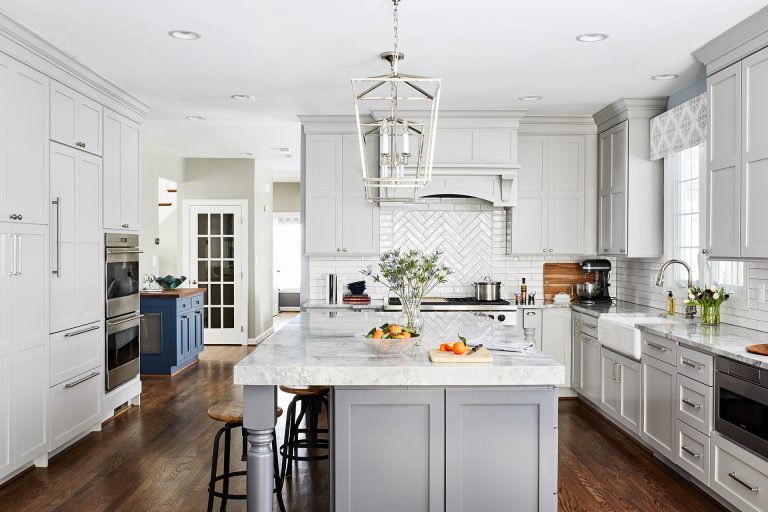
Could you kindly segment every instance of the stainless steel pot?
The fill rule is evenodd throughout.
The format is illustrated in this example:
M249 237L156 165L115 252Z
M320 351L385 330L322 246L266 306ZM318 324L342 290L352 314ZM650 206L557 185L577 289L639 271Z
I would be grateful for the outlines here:
M601 295L602 291L602 287L596 283L581 283L576 285L576 291L578 296L583 299L592 299L597 297Z
M501 282L495 281L491 281L491 277L486 277L485 280L474 283L475 291L475 300L484 302L497 301L501 300L500 296L501 296L500 292Z

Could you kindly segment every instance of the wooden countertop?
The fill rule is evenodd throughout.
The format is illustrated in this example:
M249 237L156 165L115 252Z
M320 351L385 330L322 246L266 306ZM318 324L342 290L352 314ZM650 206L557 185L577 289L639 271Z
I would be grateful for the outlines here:
M176 289L163 290L162 292L141 292L140 297L142 298L171 298L176 299L201 294L207 291L205 288L178 288Z

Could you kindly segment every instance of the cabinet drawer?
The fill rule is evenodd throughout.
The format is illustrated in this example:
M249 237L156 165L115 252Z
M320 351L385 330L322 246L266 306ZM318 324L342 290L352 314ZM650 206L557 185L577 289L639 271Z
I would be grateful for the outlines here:
M678 373L704 384L708 386L713 386L714 377L713 376L713 356L699 352L684 346L678 346L677 353L677 369Z
M710 487L718 494L744 511L765 512L768 508L768 462L714 433L713 432L712 443Z
M712 388L679 374L677 378L678 397L677 412L677 418L705 434L709 435L712 428Z
M100 366L50 388L50 444L49 451L53 451L99 422L101 411L101 400L102 374Z
M204 296L205 295L202 294L191 297L191 308L194 309L199 308L197 307L202 307L204 303Z
M674 462L704 484L709 486L710 474L710 438L704 434L686 424L680 420L676 420L676 447L677 451Z
M54 386L82 373L89 369L101 365L102 359L102 347L105 343L103 330L100 322L50 335L50 385Z
M581 332L590 336L594 338L598 338L597 323L597 319L593 317L587 315L581 314Z
M190 298L185 298L181 299L177 299L177 312L189 311L192 307L192 299Z
M677 346L676 342L660 337L644 333L642 335L642 354L650 356L668 363L672 365L676 365L676 358Z

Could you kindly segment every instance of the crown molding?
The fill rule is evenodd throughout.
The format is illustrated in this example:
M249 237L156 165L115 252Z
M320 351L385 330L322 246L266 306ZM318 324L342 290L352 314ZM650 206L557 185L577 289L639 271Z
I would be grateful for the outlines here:
M0 50L58 81L97 101L137 122L141 121L151 107L130 93L80 62L76 58L56 47L31 29L14 18L5 11L0 10Z
M706 66L707 75L710 75L744 58L768 45L768 7L765 7L723 33L693 52L694 57Z
M530 115L520 120L520 134L597 134L597 127L592 116L584 115Z
M621 98L602 109L593 115L594 122L597 126L598 133L628 119L649 119L665 111L666 107L667 98Z

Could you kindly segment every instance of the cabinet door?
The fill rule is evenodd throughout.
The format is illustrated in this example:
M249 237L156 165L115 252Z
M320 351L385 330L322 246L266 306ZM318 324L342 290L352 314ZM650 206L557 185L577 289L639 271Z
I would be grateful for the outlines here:
M48 184L49 78L18 62L10 60L9 66L7 106L8 112L7 131L7 163L8 175L5 183L7 202L7 216L14 214L21 216L21 222L33 224L48 224Z
M584 174L584 148L585 142L583 136L554 136L549 138L548 191L548 225L548 252L558 254L584 254L585 235Z
M540 254L548 252L548 233L549 225L547 217L549 213L548 204L548 167L549 153L548 138L544 136L519 136L519 157L521 168L519 174L518 195L518 205L513 212L513 223L512 230L513 242L512 249L514 254Z
M13 71L10 67L11 59L0 53L0 155L7 155L8 133L8 84L9 78ZM0 158L0 222L4 222L8 220L10 214L7 210L7 192L6 185L8 177L8 163L7 158ZM0 468L3 466L0 460ZM4 474L0 470L0 475Z
M71 147L76 147L77 135L78 93L72 89L57 82L53 81L51 85L51 110L50 139Z
M628 121L625 121L611 129L611 240L612 244L608 254L621 255L626 254L627 244L627 191L628 155Z
M741 256L752 258L768 258L768 210L765 204L765 196L768 189L768 48L745 58L742 64L742 120L741 211Z
M78 375L51 388L50 393L51 410L50 445L49 450L53 451L75 437L86 431L99 422L101 411L101 369L97 368L82 374Z
M415 511L443 512L445 505L445 399L443 390L363 389L338 389L334 392L335 508L336 512L355 512L363 510L370 512Z
M7 283L11 269L11 263L13 256L11 252L13 245L7 232L9 225L0 223L0 479L13 470L12 439L12 426L11 422L12 414L11 365L12 350L9 337L8 326L8 306ZM4 69L0 64L0 70Z
M306 180L305 229L306 251L307 255L341 253L342 245L342 135L310 134L306 136Z
M13 401L14 457L16 467L26 463L47 451L47 401L49 385L48 370L48 293L49 276L48 255L49 249L45 227L40 226L12 226L16 233L15 245L12 249L15 253L15 275L8 278L8 296L13 298L8 303L9 332L12 348L11 385Z
M104 319L104 289L103 264L102 205L101 197L102 183L102 159L92 155L80 153L77 171L75 217L77 236L75 273L77 280L75 293L76 309L76 325L83 325Z
M668 364L651 357L644 356L642 362L642 385L643 417L641 435L644 441L670 460L675 460L676 444L676 416L675 412L676 384L676 368Z
M204 324L203 322L204 318L204 314L202 309L194 311L194 322L195 330L194 334L195 348L195 353L199 353L203 351L204 347Z
M600 346L595 338L581 334L581 386L583 395L596 403L600 403L601 385L602 378L601 367Z
M620 380L621 366L614 353L604 348L601 348L600 355L600 369L601 381L600 404L604 411L618 420L620 408L620 389L619 384Z
M599 139L599 219L598 252L605 254L609 252L613 246L611 222L612 218L611 174L611 136L610 129L600 134Z
M121 227L137 232L140 228L140 215L139 211L140 197L140 137L139 126L123 117L121 128L120 175L121 211Z
M182 314L177 316L177 327L176 331L177 337L177 356L176 360L179 361L184 359L189 355L190 333L190 326L188 314Z
M618 354L617 358L619 365L618 381L619 395L619 421L629 430L637 435L640 435L641 427L641 418L642 412L641 405L641 366L639 362L632 360Z
M106 109L104 116L103 138L103 229L116 230L122 229L121 205L122 201L121 186L121 123L120 116Z
M450 389L446 391L445 442L446 449L445 482L445 512L505 512L510 510L531 511L557 511L556 495L557 437L555 428L557 423L557 399L554 390L527 391L523 390ZM510 439L514 442L487 442L491 440ZM389 510L407 510L393 508Z
M347 134L343 136L342 183L343 198L342 203L342 235L341 239L342 251L357 255L379 255L379 207L365 199L365 194L360 154L357 135ZM377 162L375 153L369 156L369 166L375 166Z
M581 324L580 315L576 313L572 313L571 332L571 339L570 339L572 359L571 370L571 387L578 392L582 392L581 385Z
M565 380L564 387L570 387L571 379L571 342L570 335L571 333L570 310L565 308L554 309L556 308L542 310L543 316L543 322L541 336L542 341L541 346L542 351L565 365Z
M98 103L81 95L78 95L77 112L77 123L76 144L83 150L99 156L102 154L102 127L103 107Z
M741 145L742 80L741 63L739 62L709 77L707 81L709 106L709 126L707 172L708 205L707 224L707 243L710 257L739 257L741 252L741 182L742 178L741 163L742 154Z

